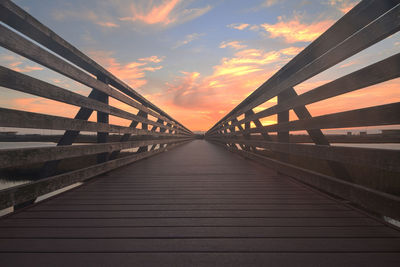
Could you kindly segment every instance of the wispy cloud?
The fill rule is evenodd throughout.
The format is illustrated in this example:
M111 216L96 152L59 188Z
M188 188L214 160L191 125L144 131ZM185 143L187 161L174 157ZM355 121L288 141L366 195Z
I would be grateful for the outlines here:
M225 41L221 43L219 47L222 48L232 47L233 48L237 50L242 49L247 47L248 46L240 43L242 42L236 41L231 41L229 42Z
M159 63L163 61L164 59L164 57L152 56L144 58L140 58L137 60L142 61L155 63Z
M175 49L188 44L195 40L199 39L200 37L204 35L204 33L194 33L186 35L184 39L177 42L175 46L174 46L171 48Z
M113 56L113 52L105 51L90 51L88 54L92 57L109 71L119 78L125 81L131 86L135 88L139 88L147 83L146 75L146 71L153 72L162 68L162 66L151 66L148 64L158 64L164 59L157 56L152 56L144 58L141 58L136 61L125 63L121 63Z
M137 3L130 4L130 9L131 13L129 16L121 17L120 20L123 21L139 22L150 25L155 25L153 24L161 25L180 24L194 19L201 16L210 11L212 7L209 5L202 7L191 8L187 8L188 3L180 0L165 0L158 4L154 4L153 1Z
M239 30L243 30L250 26L250 24L242 23L234 23L227 26L227 27Z
M283 1L281 0L282 1L274 0L267 0L263 2L262 5L264 7L270 7L277 4L277 3Z
M27 73L28 72L43 70L44 68L39 65L35 63L31 62L23 57L6 53L2 54L0 54L0 60L2 64L11 69L15 71Z
M340 11L345 14L346 13L350 11L354 6L360 2L359 0L329 0L329 2L328 2L331 6L335 7Z
M281 53L285 55L292 56L294 56L301 52L304 48L305 47L290 47L280 50Z
M112 28L118 28L119 26L120 25L110 22L102 22L100 21L95 23L103 27Z
M302 23L300 17L297 16L291 20L285 21L282 17L278 17L278 22L274 24L270 24L266 23L261 25L264 30L268 32L271 38L282 38L288 43L304 42L308 42L312 41L322 34L326 30L335 22L332 20L325 20L308 24L306 23Z
M68 19L73 19L83 21L88 21L92 23L100 26L104 28L118 28L120 25L115 22L110 16L100 13L95 12L97 11L86 9L88 8L82 8L80 9L58 9L53 11L52 14L53 19L60 21L62 21Z

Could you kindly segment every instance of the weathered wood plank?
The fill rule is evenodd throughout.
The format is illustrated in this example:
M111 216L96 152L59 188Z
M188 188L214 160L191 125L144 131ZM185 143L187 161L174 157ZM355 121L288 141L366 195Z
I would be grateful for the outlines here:
M154 140L130 141L125 142L111 143L87 145L65 146L31 148L15 149L4 149L0 150L0 168L12 167L21 165L62 159L102 153L109 153L118 150L126 149L148 145L159 144L174 143L179 140L184 141L188 139L158 139Z
M4 127L32 128L37 129L69 130L78 131L83 131L96 132L100 131L104 132L123 133L127 133L139 135L166 136L171 136L184 137L187 135L172 135L168 133L154 132L139 129L103 123L98 123L76 119L72 119L58 116L47 115L38 113L28 112L4 108L0 108L0 125Z
M108 238L280 238L284 237L291 238L312 237L329 238L374 237L385 237L400 238L400 233L388 227L380 226L374 226L372 227L178 227L135 227L119 228L115 227L99 228L71 228L18 228L5 228L0 231L0 238L66 238L73 239Z
M252 145L262 148L266 148L270 150L285 153L333 161L377 168L389 171L395 171L400 172L400 151L395 150L349 147L329 146L315 145L311 145L288 143L280 143L257 140L252 140L229 138L231 139L223 139L224 142L240 143Z
M347 226L358 227L383 226L380 222L370 218L145 218L93 219L29 219L16 219L8 218L0 221L0 229L12 227L19 228L31 227L44 228L49 227L53 228L80 227L92 228L97 227L101 228L112 227L185 227L189 226L198 227L212 227L216 226L223 227L231 227L235 226L240 227L306 227L343 227Z
M19 253L18 257L13 253L1 253L2 261L6 266L23 266L28 262L35 266L49 266L57 262L57 266L114 266L116 262L123 263L128 266L136 266L151 267L155 266L164 267L175 266L179 267L194 266L205 267L214 266L222 267L250 266L258 267L271 266L291 266L294 262L298 267L321 266L341 266L345 267L362 266L379 266L396 267L400 264L399 253L353 253L349 252L339 253L299 253L289 252L267 253L253 252L239 253L193 252L172 252L170 253L92 253L88 254L78 253Z
M339 128L354 127L367 126L390 125L400 124L400 106L400 102L371 107L342 112L314 117L308 119L292 121L284 123L276 124L267 126L263 126L262 130L270 132L306 130L315 129L324 129ZM261 128L253 128L244 130L244 133L257 133L261 132ZM228 136L233 136L236 134L225 134Z
M395 238L388 239L386 238L357 238L331 238L327 239L315 238L252 238L206 239L180 239L176 238L166 239L60 239L2 239L0 246L0 250L4 252L74 252L85 251L86 253L101 252L172 252L178 251L183 252L285 252L364 252L400 252L399 239Z

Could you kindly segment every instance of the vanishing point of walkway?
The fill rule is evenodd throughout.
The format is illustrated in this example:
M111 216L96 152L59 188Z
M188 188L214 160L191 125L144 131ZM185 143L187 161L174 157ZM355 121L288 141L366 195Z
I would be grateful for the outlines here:
M0 221L0 266L121 266L284 266L288 265L303 266L379 266L400 266L400 233L367 215L313 190L289 178L232 154L220 147L202 140L196 140L172 150L101 176L82 186L11 215Z

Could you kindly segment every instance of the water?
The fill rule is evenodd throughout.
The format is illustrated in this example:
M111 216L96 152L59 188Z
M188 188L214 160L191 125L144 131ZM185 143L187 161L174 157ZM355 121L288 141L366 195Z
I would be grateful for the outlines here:
M335 146L351 147L364 148L385 149L392 150L400 150L400 143L333 143L330 145Z
M54 146L57 144L53 142L0 142L0 149L9 149L24 148L43 147Z

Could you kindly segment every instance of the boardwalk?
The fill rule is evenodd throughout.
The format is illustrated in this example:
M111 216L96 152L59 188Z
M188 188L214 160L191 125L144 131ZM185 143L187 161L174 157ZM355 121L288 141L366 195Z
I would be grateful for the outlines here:
M167 152L100 176L80 187L15 213L0 221L0 234L1 266L37 266L41 265L56 266L113 266L117 265L134 266L267 266L275 265L318 266L379 266L400 266L400 233L370 217L295 181L235 155L220 147L198 139Z

